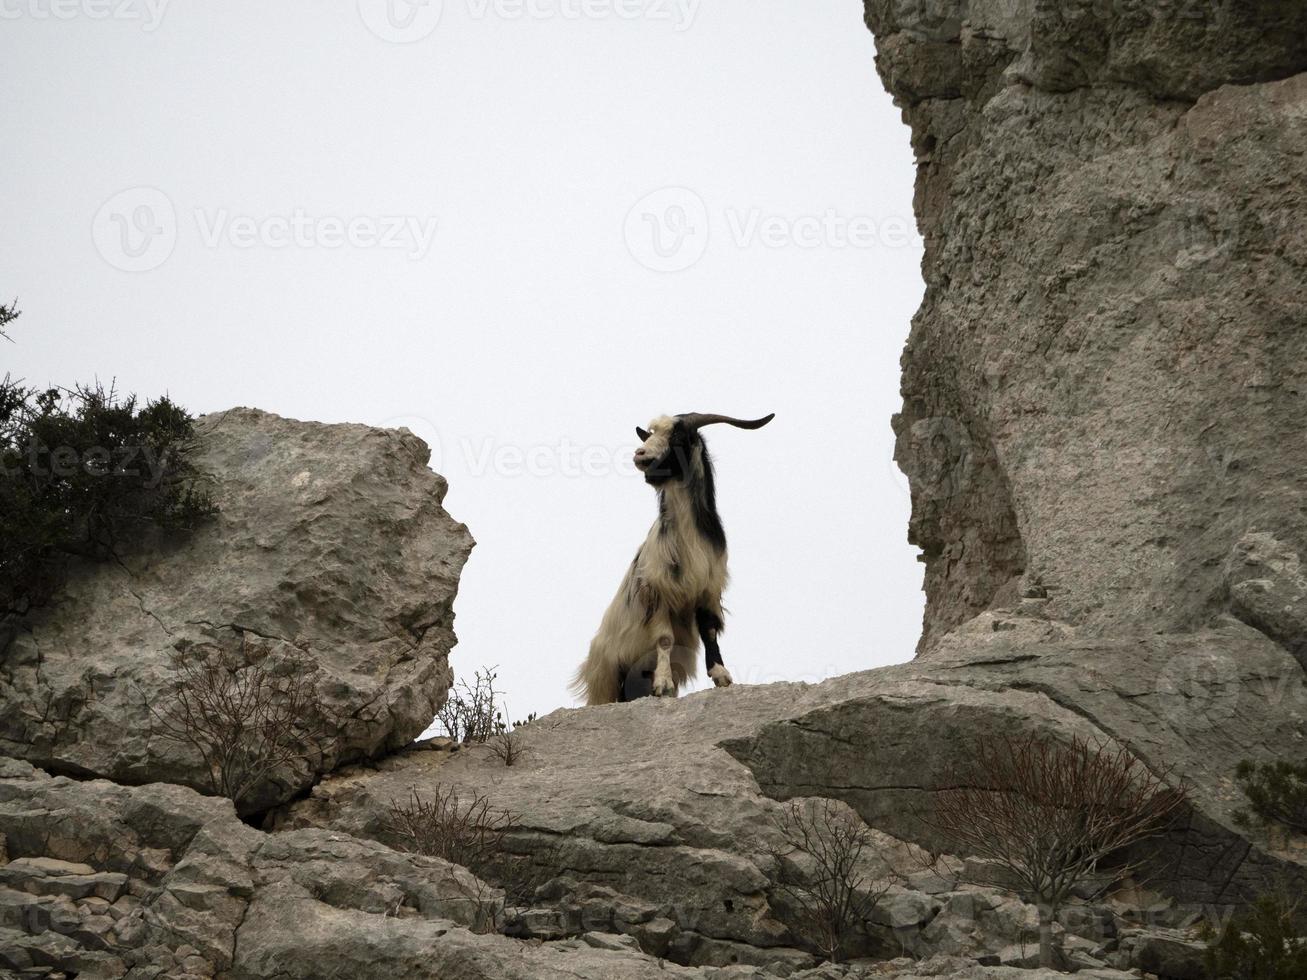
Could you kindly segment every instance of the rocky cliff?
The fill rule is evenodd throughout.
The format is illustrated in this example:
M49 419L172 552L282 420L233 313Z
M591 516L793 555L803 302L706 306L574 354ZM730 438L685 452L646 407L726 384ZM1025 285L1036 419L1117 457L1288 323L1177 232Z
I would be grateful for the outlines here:
M912 538L924 549L928 603L920 656L911 663L808 685L737 686L680 699L557 712L522 729L523 758L509 768L486 746L410 745L449 686L450 604L471 539L439 507L444 486L413 436L349 426L311 426L241 409L205 420L203 450L223 513L184 546L161 544L75 578L66 597L7 636L0 670L0 882L0 968L93 977L685 977L1050 977L1032 969L1036 911L1013 893L965 884L921 855L939 843L922 814L981 740L1039 732L1115 743L1192 787L1189 808L1153 849L1161 867L1147 888L1084 900L1056 925L1073 967L1098 980L1153 974L1198 980L1199 949L1181 926L1247 901L1273 882L1307 890L1301 842L1253 839L1236 824L1235 764L1301 755L1307 720L1306 275L1307 9L1271 0L867 0L882 76L911 126L928 290L905 353L898 457L913 486ZM172 782L204 788L200 760L151 737L147 700L166 695L170 652L201 645L311 666L333 720L321 749L269 778L241 822L229 804ZM822 966L781 881L779 816L788 800L829 799L874 829L863 874L896 880L855 946L874 961ZM395 805L452 791L514 817L500 853L479 872L407 852Z
M911 127L918 168L915 208L925 239L926 294L903 357L903 412L895 419L899 462L913 482L912 540L924 550L927 598L922 649L974 614L1024 595L1048 596L1051 615L1095 630L1195 628L1229 608L1282 641L1297 642L1307 626L1300 594L1293 614L1272 624L1230 597L1223 569L1247 533L1270 535L1291 556L1307 548L1307 331L1307 231L1298 219L1306 207L1307 6L1274 0L1139 3L1132 0L867 0L865 18L876 35L880 73Z

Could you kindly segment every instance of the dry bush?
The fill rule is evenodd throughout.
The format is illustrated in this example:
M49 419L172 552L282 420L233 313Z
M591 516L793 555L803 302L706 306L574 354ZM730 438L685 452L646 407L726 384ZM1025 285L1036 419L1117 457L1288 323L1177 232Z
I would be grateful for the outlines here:
M495 719L495 731L489 740L492 752L506 766L511 767L524 759L529 753L524 743L521 729L536 719L534 712L524 721L512 723L505 721L503 713L497 712Z
M167 700L160 704L144 698L152 720L152 735L191 746L202 756L212 792L231 799L240 811L248 796L278 770L291 765L312 765L307 755L321 756L326 717L316 688L316 664L306 655L273 658L265 645L247 644L243 635L239 654L213 645L198 645L172 655L170 665L175 677Z
M1185 787L1168 785L1169 769L1156 776L1125 748L1077 739L1068 744L1034 735L1025 738L976 743L974 771L956 774L951 787L936 794L933 817L926 822L941 834L949 852L981 859L981 865L969 864L958 873L979 884L1015 887L1034 900L1040 909L1040 965L1053 968L1056 958L1052 929L1058 911L1077 887L1096 881L1106 887L1138 871L1137 863L1119 862L1107 868L1105 862L1126 848L1161 831L1188 800Z
M828 799L808 802L791 801L774 821L785 844L771 852L777 867L777 885L799 908L798 931L830 960L837 963L859 933L866 934L870 918L882 898L899 878L892 870L885 879L876 879L864 869L868 860L882 858L870 829L848 808ZM802 868L795 860L796 854L807 856Z
M484 743L491 740L502 725L502 713L498 701L500 694L495 688L498 667L476 670L472 686L463 680L450 690L444 704L437 713L436 719L448 737L457 743Z
M426 799L413 787L407 801L392 800L385 829L388 835L401 849L426 856L439 858L473 872L475 884L471 884L454 875L450 878L473 904L477 912L477 931L493 928L498 903L485 876L492 867L504 865L505 837L517 827L517 818L510 813L492 808L487 797L474 793L465 802L454 787L444 788L437 785Z
M414 787L407 802L391 801L387 830L403 849L427 856L437 857L470 869L484 866L503 851L505 836L517 827L517 819L510 813L493 809L487 797L475 793L464 803L456 788L443 788L437 785L429 798L424 798Z

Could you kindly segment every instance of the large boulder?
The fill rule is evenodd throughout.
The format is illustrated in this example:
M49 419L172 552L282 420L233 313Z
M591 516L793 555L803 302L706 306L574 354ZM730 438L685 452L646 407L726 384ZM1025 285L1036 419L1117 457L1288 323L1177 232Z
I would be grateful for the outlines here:
M1294 560L1307 550L1307 224L1307 156L1307 5L1277 2L1012 2L1008 0L866 0L866 18L876 36L880 74L909 122L918 165L916 212L926 245L923 273L928 287L905 350L897 456L912 484L911 538L925 551L927 600L922 650L971 616L1024 594L1047 596L1056 617L1097 630L1196 628L1225 608L1243 616L1249 603L1227 592L1223 565L1248 533L1271 535Z
M59 772L136 783L161 780L208 788L208 774L198 752L187 743L158 737L159 713L168 710L176 654L221 650L241 664L266 661L270 677L284 670L308 671L315 696L310 741L271 769L241 804L256 811L288 798L342 762L398 749L428 727L452 680L447 655L454 642L452 602L473 540L441 507L447 483L428 468L428 447L405 430L305 423L250 409L235 409L199 419L196 464L211 477L217 516L183 539L145 542L114 563L74 568L67 588L51 605L9 625L0 638L0 752Z

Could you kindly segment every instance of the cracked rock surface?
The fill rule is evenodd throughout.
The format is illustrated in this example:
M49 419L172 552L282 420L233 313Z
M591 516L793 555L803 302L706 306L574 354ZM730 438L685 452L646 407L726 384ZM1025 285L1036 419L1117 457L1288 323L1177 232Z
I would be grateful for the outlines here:
M922 649L971 616L1025 594L1047 595L1055 617L1108 634L1117 629L1193 630L1230 607L1223 572L1228 554L1247 533L1269 534L1297 555L1307 551L1307 226L1307 32L1307 5L1270 0L1159 3L1022 0L865 0L881 76L910 126L918 170L914 210L925 241L925 294L904 352L897 457L912 485L911 539L925 552L927 601Z
M1280 879L1307 884L1302 854L1272 852L1247 839L1232 821L1242 799L1231 778L1240 759L1271 760L1301 742L1307 695L1302 668L1283 648L1232 617L1213 629L1183 636L1097 637L1020 609L984 615L948 636L931 658L811 685L778 684L707 691L675 701L651 700L555 713L522 728L526 760L507 769L485 746L448 753L417 752L333 775L274 816L276 828L324 828L385 841L390 802L442 788L481 793L522 822L510 845L550 872L538 896L584 928L631 934L648 950L689 965L790 962L803 943L774 884L779 801L808 797L842 799L879 833L881 860L868 874L907 870L910 878L881 911L881 927L867 949L972 954L1016 942L1011 927L977 928L976 909L912 877L911 843L937 846L920 818L934 789L949 785L979 740L1038 731L1120 742L1156 771L1168 769L1192 786L1193 807L1168 835L1147 845L1156 854L1157 886L1178 904L1241 904Z
M321 756L306 752L301 763L282 766L247 800L246 809L257 810L290 797L340 763L401 748L427 727L453 679L446 656L454 643L452 602L473 540L442 508L446 482L427 468L427 446L408 432L299 422L252 409L235 409L199 419L197 465L211 476L219 515L179 542L156 542L111 564L75 568L65 594L0 637L0 752L59 772L128 782L167 781L205 787L201 760L182 744L150 737L151 721L145 698L161 704L171 679L168 656L193 644L211 644L239 652L243 639L274 658L309 654L327 718Z
M729 965L686 968L640 948L675 932L673 923L653 918L635 937L595 922L547 942L518 940L480 930L482 911L500 912L503 895L446 861L407 854L337 831L297 830L265 835L241 822L230 805L179 786L158 784L138 787L49 776L19 760L0 760L0 824L6 828L10 861L0 860L0 975L111 980L296 978L322 980L404 976L442 980L746 980L781 975L803 980L881 977L953 976L1047 980L1057 974L1013 969L1030 955L1014 945L1003 965L981 966L961 955L811 968L812 958L793 950L735 947ZM915 930L923 914L934 911L936 933L961 950L970 939L956 927L984 923L996 942L1030 927L1033 909L983 890L964 896L982 910L947 927L952 914L935 903L900 901L890 913L901 926ZM1131 974L1101 968L1086 975L1106 980L1126 980Z

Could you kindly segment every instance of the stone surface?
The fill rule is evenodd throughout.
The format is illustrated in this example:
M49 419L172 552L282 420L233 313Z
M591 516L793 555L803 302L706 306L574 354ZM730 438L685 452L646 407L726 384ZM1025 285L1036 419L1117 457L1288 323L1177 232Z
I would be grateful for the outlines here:
M1307 570L1303 566L1299 553L1267 533L1250 533L1237 543L1226 562L1226 579L1232 610L1237 616L1283 644L1307 669Z
M396 852L378 843L319 829L266 835L240 822L231 806L171 784L134 787L49 776L21 762L0 760L0 825L6 827L18 872L30 875L43 868L65 873L68 861L92 867L92 876L128 877L141 886L142 900L116 923L95 904L77 908L65 897L0 889L0 964L15 970L39 964L87 976L221 976L235 978L281 976L325 978L404 975L455 980L462 977L507 976L608 978L664 976L658 961L626 948L544 947L471 932L499 914L503 896L461 868L441 860ZM46 883L65 882L88 874L54 874L34 879Z
M1205 943L1195 941L1192 936L1176 933L1148 933L1139 937L1135 943L1135 956L1140 968L1167 980L1206 980L1208 975L1204 963Z
M128 783L165 780L206 787L199 756L185 745L150 737L151 719L142 699L162 700L170 682L169 654L206 642L239 651L242 638L275 661L310 656L326 714L324 738L298 762L281 766L252 795L246 808L253 811L289 797L340 762L398 749L428 726L452 679L446 655L454 642L452 601L473 540L441 507L447 484L427 468L428 449L412 434L359 426L303 423L248 409L236 409L200 419L197 464L214 478L213 493L221 513L178 544L162 542L113 564L77 570L62 598L0 637L0 752L69 774L105 776Z
M1091 628L1191 629L1229 605L1221 565L1245 534L1270 534L1293 557L1307 550L1307 331L1307 229L1299 219L1307 199L1307 6L1282 2L1054 3L1001 0L866 0L866 18L876 36L880 74L910 123L918 168L915 208L925 240L926 295L905 348L897 458L913 486L912 538L924 551L928 603L922 649L977 613L1023 595L1046 597L1052 616Z
M521 818L510 846L553 874L540 895L581 915L584 928L633 934L647 951L696 966L714 963L717 942L763 949L802 947L791 912L777 893L771 851L782 843L774 824L782 800L818 796L843 800L876 829L883 860L869 864L867 874L883 877L890 868L912 876L888 896L866 951L971 954L1027 944L1035 929L1034 909L992 892L988 897L922 872L905 840L940 847L923 820L934 788L950 785L980 740L1034 731L1124 743L1148 765L1191 784L1192 809L1166 836L1148 843L1158 865L1152 885L1184 903L1239 904L1282 877L1307 885L1305 866L1246 839L1232 821L1241 801L1232 774L1241 758L1270 760L1298 741L1307 710L1302 668L1282 647L1233 617L1208 630L1183 636L1138 635L1108 639L1016 610L983 615L943 639L932 655L910 664L842 677L817 685L781 684L703 692L674 702L650 701L555 713L522 728L530 753L525 763L506 769L486 748L409 753L378 768L358 767L321 782L307 798L275 813L274 827L319 827L386 840L389 803L444 787L488 795L492 805ZM1112 940L1101 909L1067 925L1099 946ZM587 907L598 898L601 909L625 910L598 927Z

